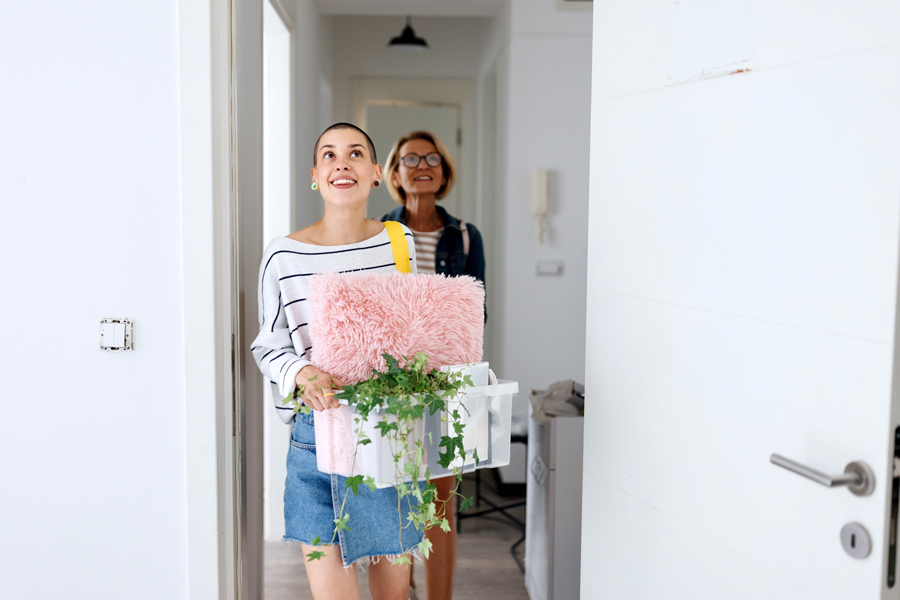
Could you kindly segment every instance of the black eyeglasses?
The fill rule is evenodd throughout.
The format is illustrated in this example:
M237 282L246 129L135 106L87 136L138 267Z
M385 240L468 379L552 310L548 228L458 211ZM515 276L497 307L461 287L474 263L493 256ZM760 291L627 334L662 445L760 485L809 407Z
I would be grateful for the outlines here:
M405 166L409 168L416 168L424 157L427 165L434 167L440 166L442 163L442 157L438 152L433 152L423 156L413 153L406 154L400 159Z

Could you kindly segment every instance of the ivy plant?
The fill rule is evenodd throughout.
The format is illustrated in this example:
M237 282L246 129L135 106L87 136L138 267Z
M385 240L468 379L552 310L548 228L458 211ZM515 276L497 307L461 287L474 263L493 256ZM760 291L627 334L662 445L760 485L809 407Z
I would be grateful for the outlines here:
M428 355L419 352L411 359L383 354L386 366L384 372L373 368L371 378L355 384L345 385L334 397L346 401L355 413L354 420L355 450L373 442L363 430L363 423L375 418L374 426L389 448L394 461L401 552L393 564L411 563L408 553L414 548L403 546L402 531L410 526L424 531L437 526L446 532L451 530L445 507L451 496L459 496L461 511L471 506L473 499L462 496L458 491L463 474L462 469L454 464L464 464L468 456L463 443L464 426L459 409L466 410L461 402L451 402L459 396L464 387L472 385L471 376L457 371L443 371L427 367ZM439 500L427 466L424 441L417 433L427 412L430 416L440 412L448 433L440 438L438 464L445 469L451 469L456 484L450 497ZM357 496L360 485L376 490L376 481L370 476L354 475L348 477L339 515L334 521L332 539L326 542L317 537L311 540L312 546L333 545L340 531L351 529L350 516L345 509L350 492ZM311 409L301 402L302 386L282 401L284 405L291 405L295 413L308 414ZM426 559L431 555L431 543L425 538L415 547ZM321 559L325 553L317 549L305 555L309 561ZM411 507L405 524L401 515L404 501ZM477 466L478 454L472 450L472 456ZM355 471L356 457L355 451L351 472Z

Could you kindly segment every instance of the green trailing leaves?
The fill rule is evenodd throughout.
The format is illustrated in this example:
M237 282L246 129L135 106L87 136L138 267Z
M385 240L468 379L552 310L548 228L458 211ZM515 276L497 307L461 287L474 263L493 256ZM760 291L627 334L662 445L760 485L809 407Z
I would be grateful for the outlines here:
M418 549L425 559L428 559L430 555L433 546L430 540L425 537L418 545Z
M398 427L399 427L397 422L388 422L382 421L376 424L376 428L378 428L382 436L383 437L387 437L388 433L392 431L398 431Z
M334 530L336 534L340 531L351 531L348 525L348 521L350 516L349 514L343 514L340 518L334 520L335 525Z
M346 487L352 489L354 496L358 496L358 489L359 485L364 483L364 475L356 475L346 479Z
M294 392L290 395L282 399L282 406L286 406L293 403L293 412L307 415L311 412L311 409L306 405L302 403L302 395L304 391L304 386L298 385Z

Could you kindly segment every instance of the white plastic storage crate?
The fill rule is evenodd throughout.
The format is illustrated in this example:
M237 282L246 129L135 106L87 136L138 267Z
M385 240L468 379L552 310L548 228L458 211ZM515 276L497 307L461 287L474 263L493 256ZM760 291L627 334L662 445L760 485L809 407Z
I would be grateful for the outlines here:
M465 426L463 432L466 461L458 458L446 469L438 464L441 436L447 435L448 425L445 412L427 413L410 436L410 447L414 448L416 439L422 440L426 456L426 463L432 479L453 475L454 466L466 472L479 468L491 468L508 465L510 456L512 398L518 391L518 383L513 381L489 381L488 363L454 366L448 368L471 373L474 385L463 390L460 395L448 402L448 411L460 406L461 421ZM381 419L381 415L374 410L361 429L373 442L354 449L355 456L336 457L324 455L317 446L318 467L320 471L344 476L357 475L371 476L379 488L392 486L401 481L409 481L410 476L402 473L402 465L398 465L393 458L395 451L375 426ZM356 413L349 408L350 431L356 430ZM477 451L479 461L476 467L473 451Z

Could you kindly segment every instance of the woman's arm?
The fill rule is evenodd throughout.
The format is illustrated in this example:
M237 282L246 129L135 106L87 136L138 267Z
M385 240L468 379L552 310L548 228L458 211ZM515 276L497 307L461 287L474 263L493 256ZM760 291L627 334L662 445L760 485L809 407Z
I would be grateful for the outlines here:
M270 267L266 269L265 265L269 263L270 253L266 252L263 259L258 296L260 330L250 349L262 374L277 386L282 398L292 394L296 388L296 378L300 370L311 364L306 355L306 351L297 354L288 326L288 322L281 297L277 269Z

